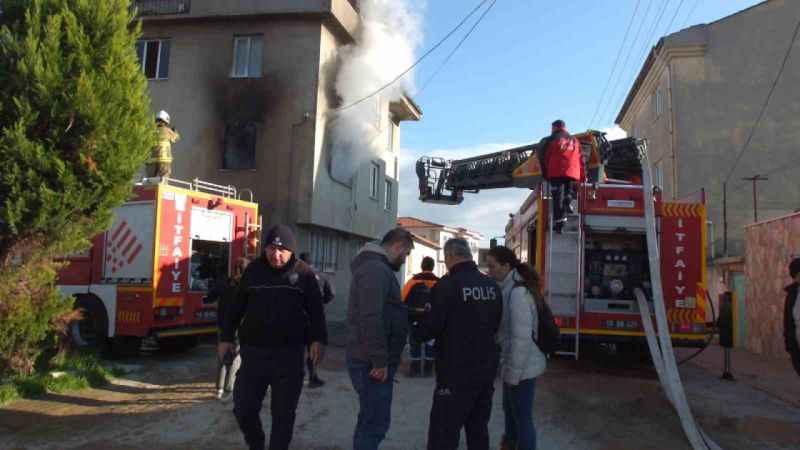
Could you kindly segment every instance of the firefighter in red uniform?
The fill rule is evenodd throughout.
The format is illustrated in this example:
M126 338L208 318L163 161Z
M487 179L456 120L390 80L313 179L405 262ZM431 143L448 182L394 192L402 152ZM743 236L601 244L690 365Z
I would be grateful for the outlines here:
M550 184L553 209L554 229L559 233L566 220L566 215L574 212L571 205L572 199L576 197L575 190L575 182L582 181L585 177L580 142L568 133L563 120L557 120L552 123L552 131L551 135L541 140L537 150L537 156L539 160L543 176Z

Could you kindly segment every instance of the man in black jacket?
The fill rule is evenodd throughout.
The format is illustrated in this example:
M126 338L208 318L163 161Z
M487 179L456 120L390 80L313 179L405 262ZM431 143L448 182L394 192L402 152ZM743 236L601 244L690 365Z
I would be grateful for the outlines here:
M431 290L431 310L413 325L412 332L414 337L421 340L436 339L436 387L430 419L427 449L432 450L454 450L458 448L461 428L465 428L468 450L489 450L488 422L490 418L495 377L498 370L500 351L496 338L502 315L502 292L496 282L479 271L473 259L469 244L463 239L449 239L444 246L445 262L449 272Z
M800 336L798 332L798 325L800 325L800 302L798 302L798 296L800 293L800 258L796 258L789 264L789 272L793 282L785 288L787 295L785 300L784 317L784 338L786 350L789 353L795 370L800 376L800 343Z
M305 346L310 341L310 355L315 364L319 363L327 334L320 290L314 272L294 255L295 239L291 229L280 224L268 230L264 243L265 247L262 257L252 262L243 274L237 293L224 318L218 350L220 358L233 349L234 337L238 328L242 362L234 386L234 413L250 450L265 450L265 437L259 415L267 388L271 387L271 411L272 423L269 445L269 450L288 450L292 437L296 410L304 379L303 365Z

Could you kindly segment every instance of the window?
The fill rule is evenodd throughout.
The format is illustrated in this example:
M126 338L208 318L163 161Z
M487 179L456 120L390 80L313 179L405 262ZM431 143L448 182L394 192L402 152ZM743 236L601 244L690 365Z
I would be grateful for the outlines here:
M390 118L388 122L387 131L387 151L392 154L394 151L395 124Z
M655 117L659 117L662 112L663 106L662 90L657 88L653 94L653 108L655 113Z
M243 124L227 125L225 129L223 164L224 169L255 169L255 148L257 129L255 123L245 123Z
M260 35L252 36L238 36L234 38L234 54L232 72L231 76L238 78L256 78L261 77L263 49L263 37Z
M310 263L316 268L324 272L336 272L338 265L339 238L335 235L325 234L316 232L312 232L310 238Z
M156 79L167 79L169 70L170 44L170 40L141 40L137 41L137 54L140 65L147 79L151 80Z
M386 179L385 182L385 196L384 206L386 210L391 211L392 209L393 189L393 185L390 180Z
M380 166L373 162L370 167L370 197L377 200L378 198L379 182L379 178Z

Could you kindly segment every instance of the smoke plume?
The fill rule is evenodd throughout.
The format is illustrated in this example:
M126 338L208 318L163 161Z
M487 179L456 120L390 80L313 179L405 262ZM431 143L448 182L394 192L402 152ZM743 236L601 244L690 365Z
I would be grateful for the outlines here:
M406 0L361 0L361 24L356 37L356 43L341 50L335 89L344 110L338 111L330 118L330 136L332 148L331 173L335 179L348 184L360 164L366 160L387 150L386 128L389 122L385 114L386 104L414 91L413 72L376 95L351 107L347 106L360 101L388 83L413 64L415 51L421 40L420 18L422 6L419 0L412 5Z

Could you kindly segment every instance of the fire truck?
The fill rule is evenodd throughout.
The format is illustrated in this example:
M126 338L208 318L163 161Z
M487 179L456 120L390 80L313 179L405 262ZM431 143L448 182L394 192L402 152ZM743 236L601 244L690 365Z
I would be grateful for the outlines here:
M252 191L195 180L190 182L173 179L145 178L134 186L132 199L115 209L112 228L92 239L92 245L87 251L67 257L59 274L58 287L64 293L75 297L75 307L83 310L83 320L73 324L70 331L75 343L80 346L92 346L105 353L124 356L146 349L162 347L182 348L194 345L199 335L216 333L217 305L206 296L213 282L229 275L237 258L256 255L261 224L257 203L252 202ZM247 200L242 200L242 193L250 194Z
M542 281L545 297L562 332L563 353L578 357L581 342L641 345L645 343L645 331L634 291L638 288L646 293L650 311L654 311L646 231L644 195L653 195L655 202L654 218L657 228L664 302L666 309L672 342L677 346L700 347L706 344L709 329L706 320L708 303L706 271L706 208L702 197L688 201L670 202L663 200L657 187L646 193L642 183L642 156L646 149L646 141L633 138L608 141L602 132L589 131L574 136L580 141L587 176L578 186L574 209L561 233L554 232L549 187L543 178L536 153L538 144L519 147L462 160L422 157L416 163L421 201L456 206L463 201L464 193L477 193L481 190L514 187L534 190L526 205L525 223L511 228L525 230L524 248L517 252L534 265Z

